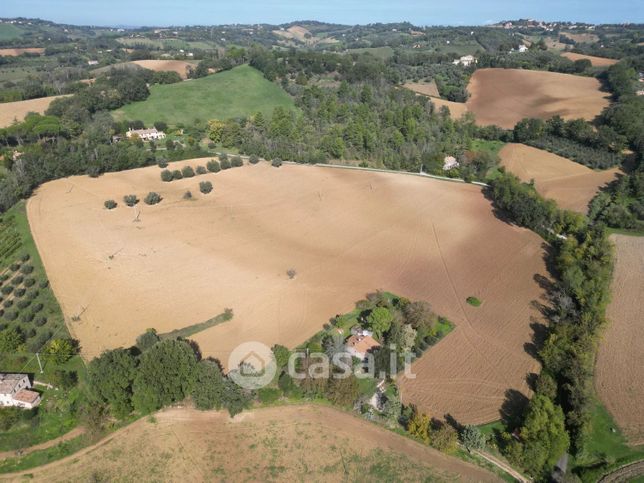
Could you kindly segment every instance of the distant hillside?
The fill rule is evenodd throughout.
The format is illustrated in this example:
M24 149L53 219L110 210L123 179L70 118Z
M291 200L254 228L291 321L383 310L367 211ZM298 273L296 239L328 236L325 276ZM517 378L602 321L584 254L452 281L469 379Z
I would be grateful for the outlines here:
M294 103L290 96L276 84L266 80L260 72L249 66L243 65L230 70L202 78L169 85L155 85L150 88L151 94L147 100L127 105L113 113L117 119L141 120L148 125L160 120L172 125L180 123L190 123L197 119L223 119L248 116L260 111L265 114L270 115L275 107L281 106L290 109L294 108Z

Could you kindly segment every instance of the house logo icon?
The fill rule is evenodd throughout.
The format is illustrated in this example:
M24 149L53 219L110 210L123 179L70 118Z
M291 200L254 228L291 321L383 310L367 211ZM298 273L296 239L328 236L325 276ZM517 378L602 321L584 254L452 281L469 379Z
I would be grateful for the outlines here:
M276 362L273 354L269 347L262 343L253 341L240 344L232 351L228 361L229 377L240 386L247 389L258 389L267 385L273 380L276 372Z

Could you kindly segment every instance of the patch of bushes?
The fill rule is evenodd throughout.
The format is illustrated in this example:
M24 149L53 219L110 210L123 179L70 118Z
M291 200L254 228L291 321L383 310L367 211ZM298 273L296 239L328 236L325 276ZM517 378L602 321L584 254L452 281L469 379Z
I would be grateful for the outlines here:
M11 264L9 268L10 268L11 271L16 272L20 267L20 263L15 263Z
M10 283L15 286L17 286L21 284L23 282L24 278L23 276L18 275L12 279Z
M135 194L131 194L129 195L125 195L123 199L125 203L128 207L132 207L136 205L139 201L139 200Z
M165 160L161 160L158 162L158 166L163 169L168 167L168 162Z
M15 305L21 310L26 308L31 304L31 300L21 300Z
M16 288L14 292L15 297L22 297L25 295L26 291L26 289L22 287L18 288Z
M257 164L259 162L259 158L258 156L253 154L249 158L249 162L252 164Z
M13 321L17 319L18 317L18 312L14 310L9 311L5 312L4 317L6 320Z
M14 289L14 287L10 285L5 285L7 286L3 286L0 290L3 294L8 295L12 293Z
M173 180L178 180L183 179L183 175L181 171L179 170L173 170L172 172L172 176Z
M208 172L206 168L205 167L200 165L201 166L197 166L196 170L196 174L198 175L202 175L207 173Z
M162 181L166 182L170 182L174 180L173 174L170 170L166 169L165 169L161 172L160 176Z
M281 390L277 388L264 387L264 388L259 389L257 394L260 401L265 404L270 404L278 400L281 396Z
M9 308L9 307L13 306L13 300L9 299L3 301L3 305L5 308Z
M35 286L36 281L35 279L30 277L24 280L24 286L28 288L33 286L34 284Z
M272 160L271 165L274 167L280 167L282 166L282 162L281 159L277 158L276 158Z
M40 303L38 303L34 305L32 309L33 313L35 314L39 312L44 308L44 304Z
M33 300L37 297L39 293L38 289L33 289L26 294L26 297L31 300Z
M49 283L47 279L43 279L39 284L39 288L43 289L47 287L48 287Z
M47 318L44 316L39 316L39 317L35 319L35 325L39 327L42 326L46 325L47 321Z
M185 200L191 200L193 197L191 191L190 192L189 190L184 193L183 198Z
M149 205L154 205L159 203L162 199L162 198L158 193L154 192L149 192L144 199L144 202Z
M104 201L104 207L109 210L113 209L117 207L117 202L111 199Z
M215 173L219 172L221 168L219 162L215 160L212 160L208 161L206 166L208 170L209 171Z
M203 181L199 183L199 186L201 193L206 194L210 193L212 191L213 187L212 183L209 181Z
M195 173L192 167L190 166L184 166L181 170L181 172L184 178L190 178L195 176Z
M34 269L33 265L27 264L26 264L22 266L20 270L24 275L28 275L32 273L34 270Z
M471 296L466 298L466 300L468 304L475 307L479 307L482 303L477 297Z
M230 169L231 168L231 164L227 157L224 159L225 158L220 158L220 166L222 170Z
M30 255L28 254L24 254L21 256L21 260L22 262L26 262L30 260Z
M243 162L241 157L239 156L233 156L231 159L231 166L234 167L239 167L243 166Z

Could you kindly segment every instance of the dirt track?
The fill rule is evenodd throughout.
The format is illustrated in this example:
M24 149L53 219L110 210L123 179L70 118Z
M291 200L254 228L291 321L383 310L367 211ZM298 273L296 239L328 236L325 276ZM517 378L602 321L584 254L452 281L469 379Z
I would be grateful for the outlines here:
M609 323L599 347L596 368L596 388L601 399L611 413L631 444L644 444L644 360L644 301L642 297L644 290L644 237L634 237L622 235L612 235L616 246L616 263L612 288L613 298L607 310Z
M504 146L500 152L501 164L523 181L528 182L534 180L536 189L542 196L555 200L559 207L583 213L587 213L588 205L599 189L614 180L621 171L617 168L601 171L596 171L570 160L543 150L520 144L511 143Z
M5 103L0 103L0 128L7 127L11 125L16 119L18 122L22 121L29 112L34 112L43 114L53 100L66 96L53 96L28 100Z
M426 300L459 327L415 364L420 378L403 384L405 398L438 415L448 412L467 423L497 420L507 389L528 393L525 374L538 371L538 363L524 350L533 334L530 324L540 316L530 303L543 293L533 277L545 274L540 237L527 230L513 227L495 218L479 187L402 175L291 165L275 169L265 163L168 183L160 181L158 166L104 175L97 179L81 176L45 183L27 205L30 224L55 293L86 357L92 358L107 348L131 345L148 327L163 332L204 321L230 307L236 312L233 320L193 336L205 354L215 356L226 366L229 351L245 340L295 347L318 331L331 316L349 311L367 293L382 288L413 299ZM165 199L158 205L127 208L120 202L124 194L135 193L142 199L148 191L158 191ZM214 192L204 197L197 189L200 179L213 181ZM478 309L467 305L464 300L472 294L485 302ZM119 207L111 211L102 208L105 199L119 200ZM206 163L202 160L176 163L175 168ZM192 202L181 199L187 188L194 194ZM291 281L285 272L294 267L298 276ZM69 319L82 313L79 322Z
M264 481L268 480L293 481L360 481L370 476L405 481L443 480L484 481L500 481L493 473L439 452L353 416L327 407L307 405L269 408L244 412L232 420L224 413L171 408L155 415L156 422L142 419L110 436L93 446L59 461L21 473L31 475L35 481L67 481L72 474L77 481L88 481L97 477L110 481L148 481L152 480L175 481ZM0 476L0 480L19 478L20 474Z
M526 117L548 118L558 114L565 119L582 118L592 120L609 104L608 94L600 91L600 83L596 78L550 72L515 69L486 68L477 70L473 75L468 85L468 90L471 95L466 104L468 110L475 113L477 124L482 125L494 124L507 129L513 128L516 123Z

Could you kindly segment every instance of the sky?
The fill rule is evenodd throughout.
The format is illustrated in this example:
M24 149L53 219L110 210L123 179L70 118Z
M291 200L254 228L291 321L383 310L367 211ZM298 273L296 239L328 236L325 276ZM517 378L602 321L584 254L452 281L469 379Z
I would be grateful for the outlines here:
M346 24L362 24L380 22L408 21L415 25L479 25L507 19L530 18L545 20L565 20L594 23L644 22L644 0L234 0L0 0L0 17L23 17L38 18L63 23L83 25L143 26L192 25L209 25L239 23L264 23L277 24L300 20L314 20Z

